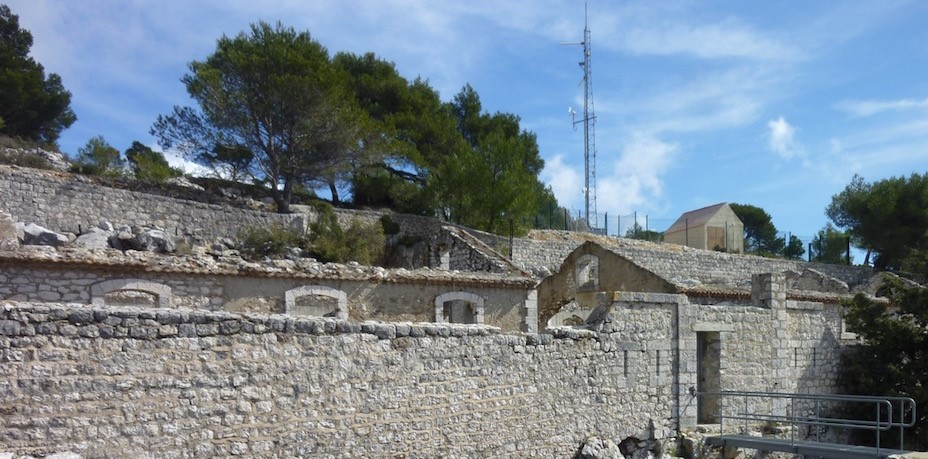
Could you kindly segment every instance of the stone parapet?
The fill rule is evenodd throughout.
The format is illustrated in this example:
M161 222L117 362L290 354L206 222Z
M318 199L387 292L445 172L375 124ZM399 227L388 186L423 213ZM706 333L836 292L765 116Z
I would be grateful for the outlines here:
M94 307L0 302L0 408L0 442L6 452L39 456L64 449L89 457L188 457L193 456L294 457L570 457L590 434L619 440L643 435L653 419L657 440L672 440L670 373L662 349L640 354L616 336L577 329L564 329L551 334L504 334L494 327L443 324L351 322L333 319L308 319L279 315L235 314L208 311Z

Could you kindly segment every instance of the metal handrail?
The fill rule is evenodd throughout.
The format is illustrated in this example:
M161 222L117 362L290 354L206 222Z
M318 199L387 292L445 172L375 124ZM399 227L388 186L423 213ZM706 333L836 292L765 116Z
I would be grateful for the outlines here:
M771 422L785 422L792 426L805 425L840 427L869 430L874 430L876 437L876 449L880 450L880 432L898 427L900 434L900 449L904 449L904 429L914 426L916 418L916 403L911 397L891 397L848 395L821 395L790 393L773 393L745 391L693 392L694 396L718 396L718 416L721 434L724 430L725 419L743 421L746 430L748 421ZM821 402L844 402L873 404L875 408L874 419L848 419L821 415ZM748 409L748 399L766 399L772 401L778 399L791 401L789 415L768 414L755 412ZM743 400L743 411L725 415L722 400L726 398ZM815 402L815 415L796 416L796 401ZM896 402L899 406L898 420L894 419L893 413ZM795 443L795 429L791 429L790 442ZM815 438L820 439L818 431Z

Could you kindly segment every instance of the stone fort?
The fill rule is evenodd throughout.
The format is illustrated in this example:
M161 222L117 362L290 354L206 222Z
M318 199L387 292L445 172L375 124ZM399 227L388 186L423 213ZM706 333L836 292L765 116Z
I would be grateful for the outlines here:
M87 457L573 457L587 438L639 440L674 455L685 433L714 420L720 401L691 393L736 390L825 394L834 392L841 350L857 338L844 330L840 301L857 292L878 296L882 275L863 267L827 265L693 249L681 246L559 231L533 231L525 237L505 238L416 216L389 214L400 230L387 238L396 255L393 268L321 263L303 257L249 263L224 248L195 249L183 255L59 245L21 245L16 238L0 246L0 450L37 456L69 450ZM282 224L305 231L315 216L310 208L285 215L196 199L197 192L137 190L109 186L94 178L0 165L0 207L10 228L14 222L32 223L65 235L70 242L107 225L148 225L202 248L221 238L234 238L244 226ZM376 222L388 212L337 209L339 220Z

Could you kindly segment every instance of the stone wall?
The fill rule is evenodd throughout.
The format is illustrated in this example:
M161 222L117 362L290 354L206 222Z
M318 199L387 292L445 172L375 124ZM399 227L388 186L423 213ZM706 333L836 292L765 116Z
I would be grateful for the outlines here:
M503 279L498 282L488 279L480 281L462 277L456 281L437 281L424 277L399 280L355 279L320 276L316 278L305 276L275 276L190 273L178 272L152 272L136 266L98 266L89 264L49 263L0 260L0 300L110 304L114 301L104 296L111 291L152 292L160 297L167 297L165 306L240 312L282 313L286 310L284 300L287 292L305 286L321 286L344 292L347 300L347 313L352 320L411 321L423 322L435 321L435 299L444 293L457 292L474 294L483 299L485 323L509 331L537 331L535 315L536 302L533 289L525 283L513 283Z
M265 226L275 222L303 229L316 216L309 206L294 206L300 213L285 215L103 186L90 178L79 175L0 165L0 210L10 213L15 220L34 223L59 231L78 233L105 220L117 225L148 225L162 228L171 234L197 237L208 241L220 237L235 237L243 227ZM668 244L653 244L623 239L605 238L611 249L647 266L666 278L676 277L696 279L708 284L718 278L733 279L756 273L812 268L851 284L859 283L873 273L865 268L781 260L709 251L687 250ZM557 271L566 256L584 241L582 234L557 231L541 231L550 238L513 238L512 247L514 265L543 277ZM346 226L355 220L369 224L378 224L382 216L387 215L400 226L400 233L415 239L427 241L441 234L443 222L431 218L372 210L336 209L340 224ZM470 262L464 258L482 252L476 249L461 249L459 269L475 270L481 267L498 270L502 264L493 254L485 253ZM470 229L458 228L497 252L508 254L510 243L508 238Z
M6 210L17 221L35 223L54 230L71 232L77 234L106 220L116 225L147 225L159 227L174 235L186 235L210 240L220 237L236 237L241 229L248 226L265 226L275 223L304 227L303 217L296 214L285 215L181 199L103 186L78 175L40 171L0 165L0 210Z
M658 439L671 436L674 397L670 367L656 368L655 351L666 349L667 332L657 322L673 316L659 305L628 312L637 319L613 328L611 316L599 333L569 329L555 335L506 335L488 327L427 324L359 324L331 319L304 319L286 316L188 311L5 303L0 308L0 410L0 443L10 452L34 454L68 449L92 457L507 457L571 457L588 434L618 440L631 436L644 438L649 421L654 421ZM649 342L635 339L645 333Z
M873 275L873 270L867 267L825 264L719 252L689 248L666 243L653 243L613 237L589 236L592 240L612 251L628 258L637 264L667 279L694 279L706 284L729 284L733 281L747 285L752 274L791 271L801 272L808 269L813 269L852 285L864 282ZM520 267L529 271L546 275L557 272L568 255L585 242L586 238L582 234L559 231L547 230L538 232L540 239L530 238L515 238L513 245L513 262ZM493 235L484 235L482 239L490 245ZM497 243L503 243L501 237Z

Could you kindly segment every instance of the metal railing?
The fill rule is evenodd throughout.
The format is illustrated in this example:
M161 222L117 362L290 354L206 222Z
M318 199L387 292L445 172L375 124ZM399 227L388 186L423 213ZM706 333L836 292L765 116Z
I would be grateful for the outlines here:
M723 391L714 393L696 393L695 396L718 396L718 420L720 427L720 435L724 434L725 420L743 421L746 433L749 422L776 422L790 425L790 442L796 444L796 427L803 425L821 427L834 427L867 430L874 431L877 452L881 449L880 433L895 428L899 429L899 449L904 451L904 438L905 428L913 427L916 419L916 403L912 398L850 395L813 395L809 394L732 391ZM873 417L865 419L851 419L838 417L829 410L823 411L824 405L833 403L873 405ZM722 402L727 400L731 405L741 401L741 411L731 412L735 407ZM759 412L758 405L767 405L769 413ZM789 411L783 414L773 412L777 409L784 411L786 407L788 401ZM816 441L821 441L821 429L816 429ZM749 401L754 401L755 410L750 409ZM809 414L799 414L800 410L807 410Z

